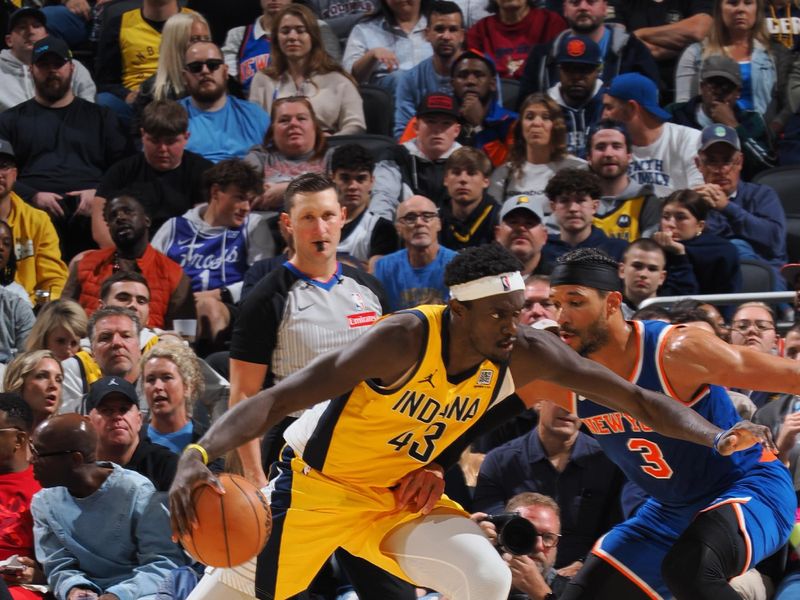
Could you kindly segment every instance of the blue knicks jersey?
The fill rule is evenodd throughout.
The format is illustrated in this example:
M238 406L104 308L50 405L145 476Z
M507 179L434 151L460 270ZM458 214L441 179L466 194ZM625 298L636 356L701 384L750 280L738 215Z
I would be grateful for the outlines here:
M693 503L704 498L713 498L761 460L762 449L760 445L727 457L716 455L711 448L664 436L626 414L614 411L584 398L578 397L575 411L608 455L628 477L655 498L665 504L681 505ZM631 321L638 344L638 356L635 371L627 378L643 388L660 392L679 400L664 373L661 356L666 338L673 326L659 321ZM728 429L740 420L726 390L716 385L704 385L685 404L722 429Z

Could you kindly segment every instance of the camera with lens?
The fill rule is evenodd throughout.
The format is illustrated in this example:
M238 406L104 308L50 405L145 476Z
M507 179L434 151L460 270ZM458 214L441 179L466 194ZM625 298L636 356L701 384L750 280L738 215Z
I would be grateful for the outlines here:
M492 515L488 515L484 520L494 523L497 533L497 544L500 551L509 553L513 555L528 555L532 553L536 545L536 539L539 534L533 524L528 520L515 512Z

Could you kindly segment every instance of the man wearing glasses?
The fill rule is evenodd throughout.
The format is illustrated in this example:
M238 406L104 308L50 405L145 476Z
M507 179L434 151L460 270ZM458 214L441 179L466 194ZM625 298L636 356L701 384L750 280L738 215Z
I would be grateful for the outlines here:
M705 183L694 188L708 204L711 209L706 219L705 231L730 240L736 247L740 258L762 260L772 265L776 272L777 290L785 289L785 283L778 271L787 261L785 215L777 193L769 186L741 181L743 158L739 136L734 128L716 123L703 128L698 154L695 161Z
M96 461L97 435L88 418L72 413L56 416L42 423L33 433L30 448L34 476L44 489L37 493L31 503L36 539L36 554L41 563L51 590L57 597L67 600L89 599L112 600L154 599L160 581L172 570L187 563L182 550L170 540L168 517L151 482L143 476L112 463ZM97 523L110 524L105 528Z
M449 297L449 292L444 283L444 268L457 253L439 244L438 235L441 229L441 223L436 206L429 198L416 195L401 203L397 210L396 227L399 235L405 244L405 248L381 258L375 263L374 274L386 290L391 310L395 311L426 303L445 303Z
M557 503L549 496L534 492L523 492L512 497L505 506L505 512L515 512L530 522L534 527L537 533L533 550L529 555L513 555L503 551L502 557L512 571L512 590L508 600L552 600L557 598L567 579L554 569L557 555L557 548L561 535L560 511ZM475 513L471 517L478 522L493 544L497 545L497 531L494 523L485 519L487 513Z
M185 149L201 155L214 163L231 158L243 158L251 146L261 144L270 122L269 116L257 105L228 95L227 90L228 70L219 47L215 43L202 41L190 45L185 54L183 78L189 95L179 101L186 109L189 115L189 141Z

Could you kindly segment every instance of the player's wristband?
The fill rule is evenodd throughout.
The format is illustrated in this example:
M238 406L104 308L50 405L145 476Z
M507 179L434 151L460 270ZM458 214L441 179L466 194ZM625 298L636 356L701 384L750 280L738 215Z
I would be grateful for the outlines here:
M201 455L201 459L204 465L208 465L209 459L208 453L205 448L196 443L192 443L187 445L184 449L184 454L190 450L195 450Z
M720 455L719 450L719 443L722 438L726 432L722 431L715 436L712 446L712 450L716 455Z

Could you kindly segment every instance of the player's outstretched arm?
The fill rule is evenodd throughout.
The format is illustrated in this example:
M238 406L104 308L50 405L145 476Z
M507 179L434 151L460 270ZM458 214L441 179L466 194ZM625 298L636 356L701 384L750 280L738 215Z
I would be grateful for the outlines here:
M222 492L220 484L202 463L201 458L212 460L263 434L288 414L343 394L365 379L376 379L386 382L395 382L411 368L418 358L423 338L423 328L421 320L412 314L402 313L383 319L352 344L323 355L279 383L237 404L223 415L198 442L208 456L203 458L198 450L191 450L181 455L176 475L170 490L170 506L173 531L180 533L189 531L195 518L191 502L192 490L200 485L209 484Z
M526 391L523 386L539 378L564 387L612 409L626 413L656 430L661 434L710 447L714 444L715 438L722 430L710 423L693 410L662 394L643 389L627 381L600 364L580 356L557 337L547 332L541 332L526 328L520 330L520 338L512 356L511 369L515 382L521 388L519 395L525 399ZM564 406L570 411L572 406Z
M670 334L663 353L663 359L667 375L674 387L684 382L692 387L692 392L704 384L716 384L722 386L776 392L800 394L800 362L753 350L747 347L728 344L709 332L695 327L677 327Z

